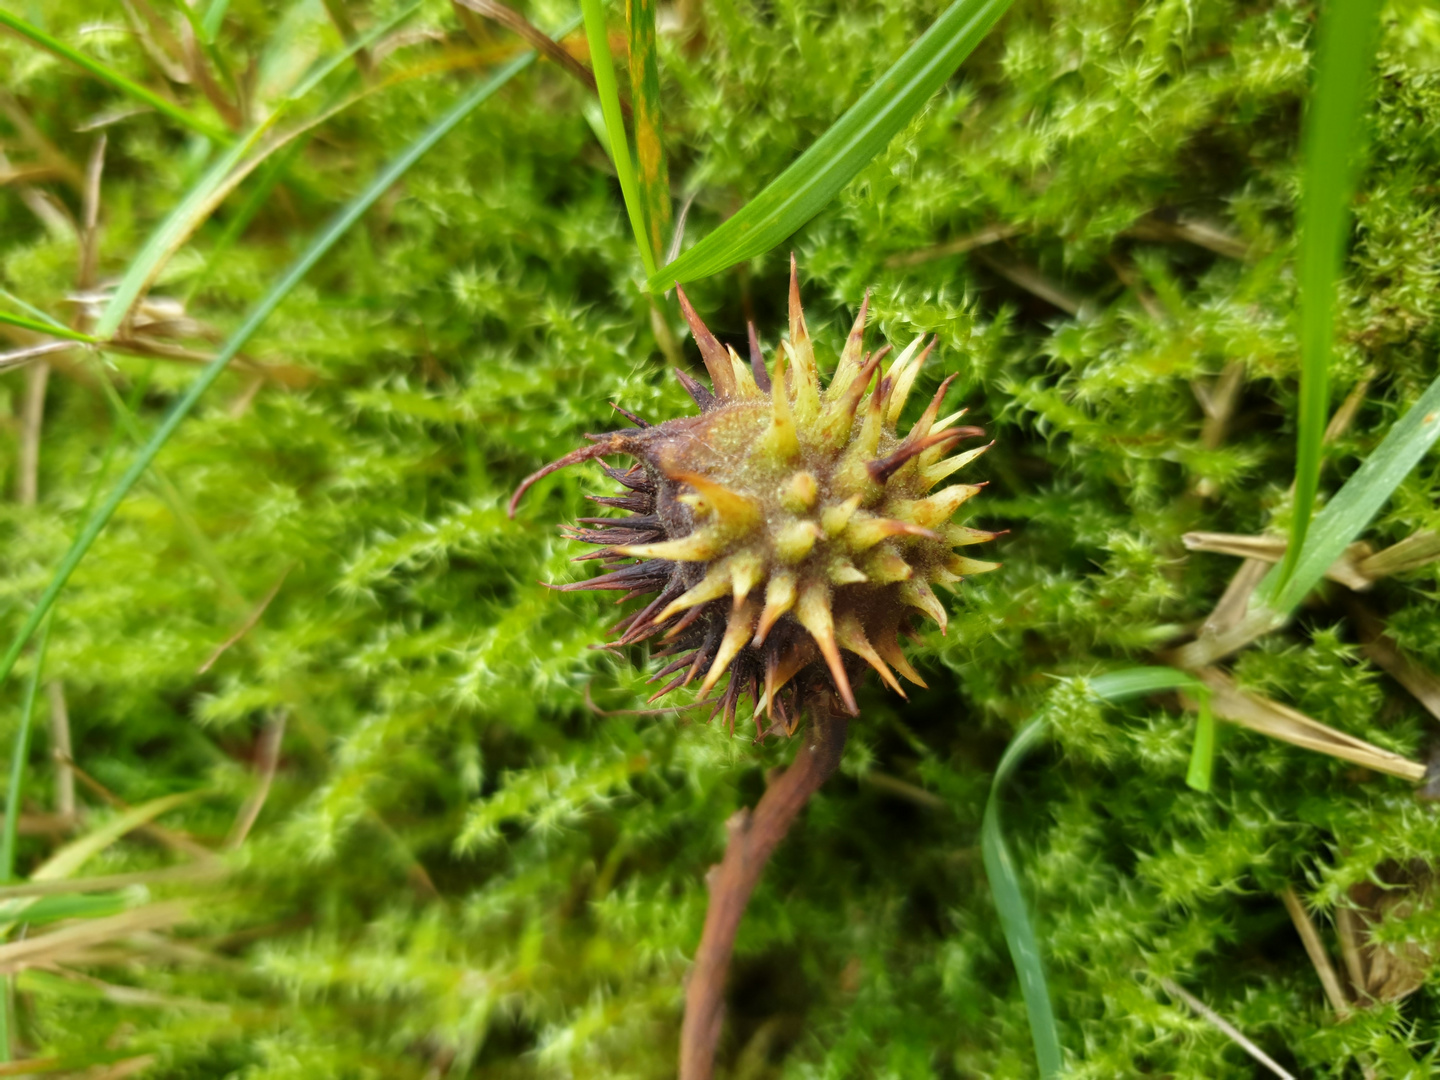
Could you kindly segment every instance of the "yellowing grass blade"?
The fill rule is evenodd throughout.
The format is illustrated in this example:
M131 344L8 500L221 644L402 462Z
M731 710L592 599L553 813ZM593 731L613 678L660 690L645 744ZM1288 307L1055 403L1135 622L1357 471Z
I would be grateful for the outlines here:
M620 104L613 59L609 44L604 0L580 0L591 57L591 63L610 145L611 155L622 190L622 196L646 273L652 277L656 271L656 257L648 240L643 205L632 159Z
M632 95L636 159L639 173L639 192L643 205L649 240L655 260L662 259L671 220L669 178L662 133L660 88L656 46L656 0L625 0L626 19L629 38L629 61Z
M31 874L30 881L57 881L71 876L91 858L133 830L198 797L197 792L183 792L157 798L131 808L117 815L94 830L64 846Z

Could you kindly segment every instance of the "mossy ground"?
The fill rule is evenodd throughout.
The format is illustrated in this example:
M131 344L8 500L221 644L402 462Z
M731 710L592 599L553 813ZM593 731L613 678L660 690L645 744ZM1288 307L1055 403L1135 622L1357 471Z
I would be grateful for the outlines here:
M575 85L544 65L525 74L426 157L272 316L246 355L301 377L226 376L159 458L201 540L148 481L126 502L60 600L45 677L62 681L78 765L129 804L179 790L205 794L163 821L218 846L248 793L260 727L283 715L288 728L272 792L225 885L198 891L195 922L17 982L17 1047L64 1058L155 1054L146 1076L671 1076L685 976L727 819L793 750L677 717L600 712L644 708L643 671L592 647L617 616L606 599L539 588L586 572L553 525L582 513L599 470L546 480L510 523L503 504L520 477L615 423L607 400L657 420L688 408L657 343L617 188ZM1018 725L1049 709L1057 739L1023 771L1006 813L1031 890L1073 1076L1256 1077L1259 1066L1158 988L1158 976L1182 983L1300 1076L1429 1075L1440 1015L1433 976L1412 996L1337 1021L1276 892L1288 883L1311 902L1324 938L1348 887L1434 858L1440 822L1406 784L1240 731L1226 731L1212 794L1184 786L1192 722L1163 697L1121 710L1094 705L1068 678L1142 662L1213 608L1235 562L1182 549L1187 529L1258 532L1285 518L1296 386L1294 211L1314 8L1301 2L1019 0L943 94L795 240L812 332L831 363L867 286L884 336L940 335L911 414L945 374L998 445L966 475L991 481L968 520L1011 534L984 554L1005 562L949 599L952 629L911 652L931 688L903 703L870 680L844 765L776 856L741 928L724 1060L734 1077L1022 1077L1035 1073L1024 1010L981 867L976 835L992 768ZM753 195L826 127L939 12L935 2L870 5L716 1L663 12L662 72L672 177L698 194L688 228L698 236ZM1388 4L1342 304L1334 399L1371 380L1353 426L1333 445L1322 489L1333 490L1436 373L1440 254L1440 18L1425 3ZM464 69L398 82L323 127L233 246L212 259L248 188L220 209L156 286L209 326L229 329L327 216L477 76ZM76 529L116 426L97 380L112 377L149 431L194 371L185 363L73 352L56 359L41 435L38 505L0 504L5 636L13 634ZM1362 657L1339 596L1323 592L1295 624L1242 655L1239 681L1380 745L1423 758L1434 721ZM99 268L116 276L204 167L203 148L164 118L142 113L108 126ZM97 135L76 129L124 99L29 44L0 38L8 114L0 129L12 167L47 163L17 115L81 169ZM66 320L78 246L62 215L38 215L14 182L0 189L0 286ZM322 6L233 2L219 39L234 68L271 76L310 41L335 46ZM749 316L772 347L783 324L787 252L778 251L690 290L712 330L740 347ZM158 80L118 5L30 3L29 17L138 79ZM1433 566L1381 584L1368 600L1412 659L1440 668ZM1440 524L1433 455L1403 483L1369 536L1388 542ZM429 1L411 26L434 29L381 61L389 73L471 46L448 5ZM1208 446L1196 391L1236 363L1245 379L1229 429ZM86 872L144 869L176 858L143 836L109 848ZM15 482L25 373L4 375L3 466ZM1231 241L1205 246L1137 224L1158 213L1215 221ZM43 716L26 781L28 811L54 808ZM906 255L997 227L1008 240L920 263ZM264 617L203 675L196 671L283 576ZM1387 934L1433 942L1440 915L1421 904ZM10 745L23 677L7 687L0 745ZM33 183L78 214L76 187L44 176ZM55 844L32 836L20 848L23 874ZM82 785L92 823L114 812ZM126 999L92 979L164 996ZM110 479L134 447L123 431Z

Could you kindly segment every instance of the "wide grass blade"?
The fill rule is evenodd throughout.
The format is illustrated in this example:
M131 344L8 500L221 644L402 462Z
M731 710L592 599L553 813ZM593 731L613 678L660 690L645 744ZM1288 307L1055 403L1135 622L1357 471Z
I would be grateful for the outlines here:
M134 99L145 104L189 129L220 143L229 143L233 137L227 130L174 103L72 47L10 12L0 9L0 26L4 26L72 63Z
M203 267L190 283L183 300L186 307L209 282L213 274L222 264L227 253L245 231L267 201L280 181L290 170L309 142L308 136L294 138L270 160L266 162L251 190L230 215L220 236L209 246Z
M1006 10L1011 0L956 0L925 34L840 118L807 151L750 202L701 241L648 280L647 285L652 291L713 274L744 260L766 252L804 225L876 156L940 88Z
M294 133L268 147L266 151L237 171L246 154L295 104L343 64L346 59L410 17L421 5L415 2L367 32L338 53L317 63L316 67L292 88L274 111L225 154L200 179L149 238L139 253L132 259L98 321L95 334L105 340L115 335L136 300L144 295L169 259L230 192L269 154L280 148ZM276 160L285 166L294 158L289 152ZM321 117L331 114L332 108L322 111Z
M1062 1065L1062 1049L1051 1003L1042 958L1020 881L1019 871L1005 841L999 808L999 792L1026 755L1033 750L1045 734L1047 721L1041 716L1023 728L1008 747L997 768L988 797L981 830L982 852L987 877L1025 1000L1040 1076L1046 1080L1059 1075Z
M611 155L621 187L623 200L647 276L653 277L656 271L656 256L647 238L644 207L636 178L619 100L618 88L612 53L609 46L604 0L580 0L591 57L591 63L611 149Z
M1207 694L1198 698L1200 704L1190 762L1187 770L1186 783L1192 789L1206 794L1211 790L1217 742L1217 727Z
M78 918L102 918L118 914L130 906L125 894L114 892L87 895L66 895L46 897L36 901L24 914L26 924L33 925Z
M192 232L209 212L213 198L246 154L269 126L268 122L260 125L244 139L233 146L206 172L149 238L139 253L131 260L94 328L95 336L105 341L115 335L135 302L153 281L167 259Z
M1294 610L1351 542L1362 533L1402 481L1440 437L1440 379L1436 380L1387 434L1385 438L1317 515L1289 576L1283 574L1283 563L1271 569L1257 589L1257 598L1273 611L1285 616Z
M22 649L54 603L61 590L123 500L185 418L234 357L316 263L405 172L471 112L535 60L536 54L532 50L517 57L469 92L366 186L320 233L284 275L271 288L224 344L171 410L108 495L92 513L0 662L0 684L9 676ZM579 23L576 19L562 33Z
M663 258L671 217L669 178L662 133L660 88L657 53L655 0L626 0L625 10L629 42L629 61L635 134L635 152L639 173L639 186L653 256L657 261Z
M1378 23L1379 0L1327 0L1320 13L1314 93L1304 121L1303 186L1299 259L1301 372L1295 482L1289 545L1280 578L1288 580L1305 545L1318 489L1329 400L1329 372L1334 333L1334 298L1350 221L1349 205L1358 173L1359 158L1356 149Z

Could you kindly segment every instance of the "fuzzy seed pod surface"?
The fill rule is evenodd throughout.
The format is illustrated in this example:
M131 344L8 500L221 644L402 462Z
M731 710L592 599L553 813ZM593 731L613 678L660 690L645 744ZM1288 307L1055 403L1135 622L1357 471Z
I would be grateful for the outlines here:
M675 372L701 411L652 426L632 416L636 426L602 435L524 480L510 508L534 482L567 465L616 454L635 459L629 468L604 468L623 489L615 496L591 496L597 503L631 512L627 518L583 518L567 534L600 548L580 558L602 560L608 572L559 589L614 590L649 601L614 627L617 646L658 638L665 663L651 680L663 682L652 701L699 678L701 699L728 673L729 683L717 704L732 724L741 695L750 695L758 738L776 729L792 733L803 710L828 695L856 714L853 684L870 668L903 697L896 673L923 687L898 643L912 616L929 616L945 631L948 615L933 589L999 566L955 552L998 535L951 523L956 512L983 485L941 484L989 447L953 452L960 441L983 435L981 429L957 424L966 410L939 417L950 377L902 438L895 427L930 348L918 339L885 366L889 347L865 354L862 342L869 301L863 304L828 385L822 387L792 261L788 338L767 371L752 329L749 365L715 339L680 290L680 305L702 355L713 389Z

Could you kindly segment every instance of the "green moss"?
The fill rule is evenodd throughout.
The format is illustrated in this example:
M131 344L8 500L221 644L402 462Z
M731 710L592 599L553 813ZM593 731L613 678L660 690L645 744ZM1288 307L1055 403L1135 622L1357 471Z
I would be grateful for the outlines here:
M614 423L608 400L656 420L687 409L657 343L617 188L569 81L544 66L527 73L448 137L286 301L245 354L282 378L236 366L159 458L214 557L209 560L150 481L126 502L59 602L46 675L64 683L78 764L129 804L181 789L208 793L164 822L218 846L248 794L260 727L283 714L288 728L273 789L226 885L200 890L195 921L173 935L211 959L139 945L136 962L83 970L163 999L121 998L89 982L29 972L19 979L17 1047L67 1057L156 1053L151 1076L671 1076L686 972L727 819L791 753L677 717L594 712L645 708L644 670L595 648L616 616L606 600L539 588L577 573L552 523L574 518L599 477L576 470L539 488L513 524L502 507L519 478ZM951 628L910 653L931 686L903 704L869 682L848 760L776 856L741 928L724 1056L736 1077L1034 1075L1026 1017L979 863L978 828L991 770L1015 728L1042 709L1055 718L1053 749L1025 768L1006 808L1032 892L1073 1075L1257 1076L1251 1059L1158 988L1159 976L1181 982L1299 1075L1422 1075L1433 1067L1440 1000L1433 987L1338 1022L1275 892L1288 884L1312 902L1325 941L1348 888L1434 858L1440 825L1404 784L1244 732L1226 730L1210 796L1183 785L1192 722L1164 699L1100 709L1069 679L1140 661L1211 611L1236 563L1182 548L1186 530L1257 532L1285 518L1294 444L1297 142L1314 10L1304 3L1050 1L1018 4L930 108L794 241L820 354L833 359L866 287L885 337L940 336L906 423L945 375L998 445L966 473L991 481L971 523L1011 530L994 555L1006 564L950 598ZM701 236L809 145L936 14L938 6L726 2L662 11L661 70L673 177L696 195L688 236ZM1440 23L1424 4L1388 6L1339 329L1335 400L1371 379L1353 427L1334 445L1321 490L1335 490L1436 372ZM253 179L192 239L158 288L208 327L192 348L233 327L324 219L476 77L468 71L398 81L319 130L232 247L208 262ZM73 534L116 431L96 381L107 366L148 432L193 373L188 364L71 352L51 378L35 507L0 504L5 633L13 633ZM1382 746L1423 757L1434 721L1360 653L1339 592L1322 592L1288 631L1242 655L1241 683ZM203 145L145 113L108 127L99 273L114 278L205 165ZM82 168L97 135L76 129L124 100L15 38L0 38L8 91L62 155ZM77 244L33 215L14 183L0 189L0 287L69 320ZM231 70L272 72L339 44L318 6L236 1L218 41ZM741 345L749 316L772 348L784 320L783 250L692 289L696 306L722 340ZM1381 583L1367 599L1417 663L1439 665L1432 566ZM68 2L43 6L48 29L150 85L161 80L114 11ZM1433 456L1405 481L1370 535L1379 544L1440 524ZM388 75L470 47L447 4L431 2L409 26L447 35L413 40L383 61ZM1224 438L1208 443L1195 392L1236 363L1245 385ZM108 849L86 872L141 869L177 858L140 837ZM1216 222L1229 255L1137 223L1153 213ZM10 373L0 464L13 491L24 374ZM26 785L28 811L54 809L43 720ZM994 227L1009 240L907 266L900 257ZM1075 301L1072 315L1004 274L1035 272ZM282 578L276 597L243 640L198 670ZM1422 907L1384 933L1433 941L1435 910ZM12 168L41 160L10 120L0 121ZM9 682L0 746L18 723L20 680ZM25 836L20 864L32 870L54 841ZM78 215L74 184L35 182ZM82 786L92 821L113 812ZM135 446L120 434L111 479Z

